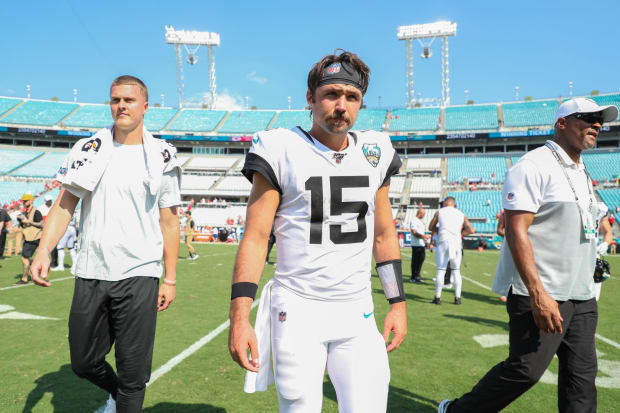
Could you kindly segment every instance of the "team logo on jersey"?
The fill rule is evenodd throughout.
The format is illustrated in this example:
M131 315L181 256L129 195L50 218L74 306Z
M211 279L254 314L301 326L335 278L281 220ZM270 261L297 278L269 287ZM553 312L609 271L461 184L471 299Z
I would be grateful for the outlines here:
M168 149L164 149L164 151L162 153L164 163L168 163L171 159L171 155Z
M507 200L511 201L514 200L515 196L516 195L512 192L509 192L507 195Z
M66 175L67 171L67 168L63 167L61 167L60 169L59 167L58 174L60 175L64 175L62 176Z
M97 153L101 145L101 141L99 138L95 138L88 141L83 145L81 150L84 151L89 152L92 148Z
M333 158L337 164L340 164L345 156L347 154L345 153L334 153L333 156Z
M379 163L381 156L381 151L380 147L376 144L363 144L362 150L367 160L373 167L377 167Z
M332 65L328 66L327 71L328 73L333 74L339 73L341 68L341 64L339 63L333 63Z
M280 312L279 313L279 321L282 322L286 321L286 314L287 316L286 312L282 311Z

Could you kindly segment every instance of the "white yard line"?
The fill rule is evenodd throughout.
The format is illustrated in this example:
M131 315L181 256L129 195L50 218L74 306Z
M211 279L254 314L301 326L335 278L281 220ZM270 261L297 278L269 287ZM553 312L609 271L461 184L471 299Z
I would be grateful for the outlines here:
M8 290L18 288L33 286L36 285L33 283L30 283L21 285L16 285L0 288L0 291ZM60 281L62 281L70 279L75 279L75 276L67 276L69 277L64 277L53 279L50 282L52 283Z
M221 324L215 329L195 342L176 356L171 359L152 373L151 378L147 385L148 386L154 383L158 379L167 373L172 369L212 340L229 327L230 321L228 320ZM255 308L260 301L260 299L253 302L251 309Z

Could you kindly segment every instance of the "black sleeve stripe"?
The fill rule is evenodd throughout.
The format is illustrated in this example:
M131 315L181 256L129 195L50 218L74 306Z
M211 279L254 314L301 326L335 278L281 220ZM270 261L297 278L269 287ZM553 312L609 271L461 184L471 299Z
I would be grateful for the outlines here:
M248 153L246 156L244 165L242 171L243 174L251 183L253 179L253 173L257 172L264 176L275 189L282 195L282 191L278 182L275 174L271 166L265 159L254 153Z
M385 185L385 184L393 175L397 174L399 170L402 165L402 161L401 160L396 152L394 152L394 155L383 182L382 182L381 186Z

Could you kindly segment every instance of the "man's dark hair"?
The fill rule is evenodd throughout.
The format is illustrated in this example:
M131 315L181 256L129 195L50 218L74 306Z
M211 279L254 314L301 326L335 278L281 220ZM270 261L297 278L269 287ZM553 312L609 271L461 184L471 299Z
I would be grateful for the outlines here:
M191 211L186 211L185 214L191 216Z
M333 54L324 56L321 60L314 64L308 75L307 83L313 100L314 100L314 94L323 76L324 69L334 63L348 62L352 67L360 73L362 84L362 96L366 93L369 84L370 74L370 70L360 57L354 53L346 51L342 49L336 49Z
M134 76L128 75L123 75L116 78L111 84L110 89L114 86L123 85L135 85L139 87L146 101L148 102L148 91L147 87L143 81L138 78Z

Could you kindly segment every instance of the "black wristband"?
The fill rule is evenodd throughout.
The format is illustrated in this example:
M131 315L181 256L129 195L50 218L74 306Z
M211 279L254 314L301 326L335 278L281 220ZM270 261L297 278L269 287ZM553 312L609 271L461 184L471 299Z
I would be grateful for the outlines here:
M254 300L258 289L258 285L254 283L248 282L240 282L232 284L231 299L232 300L239 297L248 297Z

